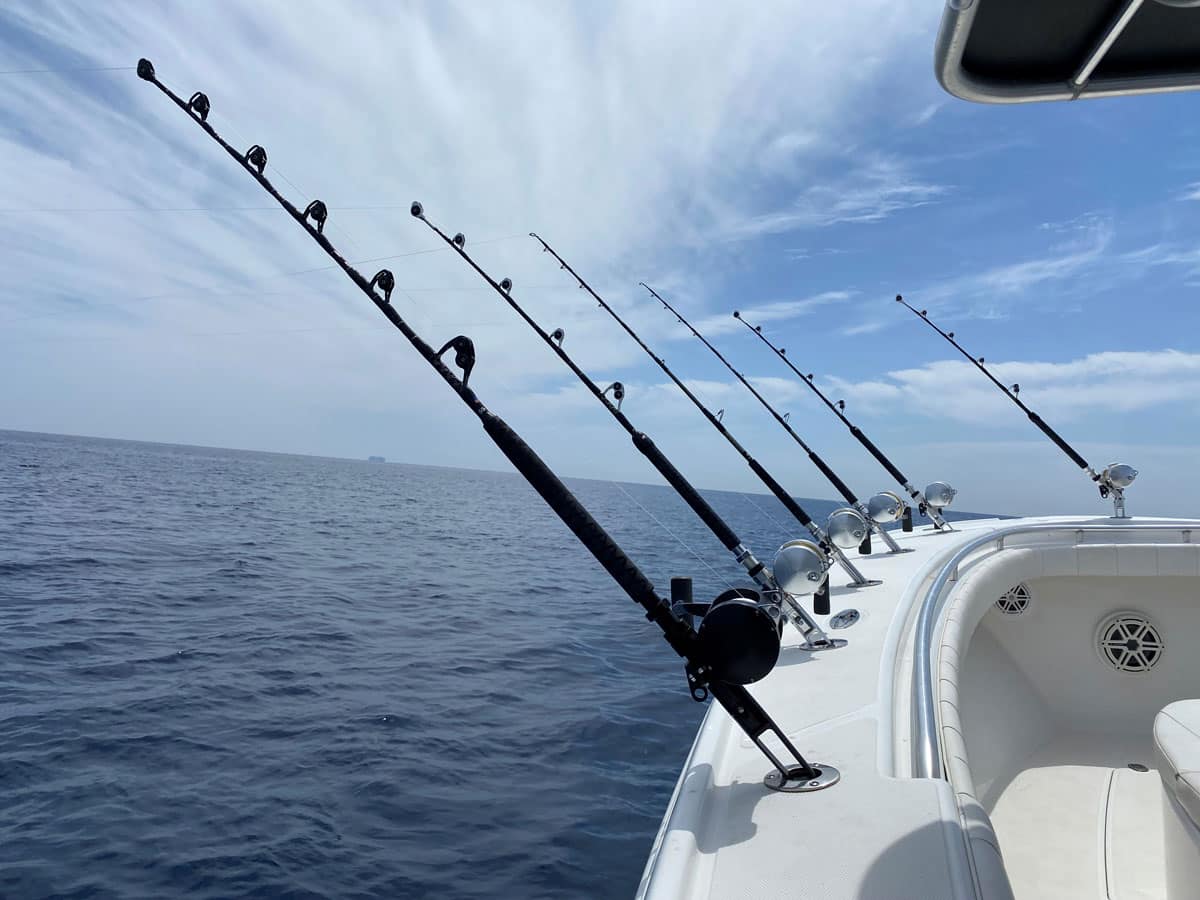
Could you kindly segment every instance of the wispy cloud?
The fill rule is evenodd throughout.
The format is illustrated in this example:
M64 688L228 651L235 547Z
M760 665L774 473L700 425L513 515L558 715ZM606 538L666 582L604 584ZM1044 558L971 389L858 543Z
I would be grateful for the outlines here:
M755 325L792 320L796 318L809 315L821 308L846 302L854 296L854 291L829 291L801 299L778 301L747 306L739 310L745 321ZM718 335L743 330L744 326L738 323L731 314L709 316L696 323L697 328L707 335Z
M918 286L915 290L902 292L915 305L958 319L1000 319L1009 317L1018 306L1053 288L1057 310L1063 312L1065 298L1090 291L1098 279L1118 280L1133 275L1129 268L1122 271L1119 255L1112 252L1115 230L1111 218L1093 214L1065 222L1041 224L1040 230L1055 235L1056 240L1044 253L1025 259L986 267L968 273ZM841 333L851 336L878 332L902 319L908 314L897 307L844 327Z
M870 224L879 222L901 212L925 206L938 201L951 189L947 186L930 182L915 173L910 164L897 157L879 155L842 175L831 177L804 190L788 207L761 214L737 218L727 223L725 229L728 236L742 239L809 228L822 228L842 224Z
M915 127L921 127L929 123L935 116L947 103L943 99L929 104L924 107L916 114L912 118L912 125Z
M988 369L1005 384L1022 384L1022 398L1039 411L1061 421L1075 420L1093 413L1124 413L1180 403L1194 408L1200 392L1200 354L1169 349L1158 351L1112 351L1096 353L1066 362L988 362ZM1022 418L1002 395L972 365L964 361L946 360L915 368L890 371L885 378L856 382L833 378L829 382L855 404L875 413L900 409L912 413L976 425L1017 422Z

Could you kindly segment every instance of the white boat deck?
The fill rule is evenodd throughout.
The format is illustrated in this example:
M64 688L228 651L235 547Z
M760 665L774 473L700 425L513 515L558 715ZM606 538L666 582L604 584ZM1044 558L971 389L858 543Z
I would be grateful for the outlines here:
M978 880L1002 881L1005 864L1016 896L1096 899L1163 898L1161 792L1147 733L1125 747L1064 734L1015 767L1009 784L992 788L989 806L1005 860L989 844L974 842L974 871L965 851L964 832L953 788L942 778L912 778L907 728L893 728L910 717L911 638L920 598L940 568L969 540L1006 525L1043 523L1110 524L1111 518L1060 517L1018 520L976 520L954 523L956 531L941 535L925 527L896 539L916 552L855 558L864 574L885 584L851 591L835 569L832 612L854 606L863 614L857 625L831 634L851 641L844 649L814 653L799 650L799 635L788 627L778 667L751 690L809 762L836 765L843 778L833 788L809 794L780 794L762 786L769 764L719 707L713 706L705 718L651 855L638 895L650 898L854 898L858 900L926 900L979 897ZM1054 813L1038 834L1016 826L1030 820L1041 804ZM1130 761L1148 765L1148 774L1128 769ZM1073 825L1062 828L1064 809Z

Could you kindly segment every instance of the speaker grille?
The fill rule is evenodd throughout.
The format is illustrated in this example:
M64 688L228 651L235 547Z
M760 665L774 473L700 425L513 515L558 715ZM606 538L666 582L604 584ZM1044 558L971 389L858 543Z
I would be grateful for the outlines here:
M1158 664L1165 651L1165 641L1157 627L1142 614L1134 612L1120 612L1110 616L1101 623L1097 633L1097 646L1102 657L1117 671L1136 673L1148 671Z
M997 608L1005 615L1018 615L1024 612L1028 607L1031 599L1029 590L1024 583L1020 583L1003 594L996 603Z

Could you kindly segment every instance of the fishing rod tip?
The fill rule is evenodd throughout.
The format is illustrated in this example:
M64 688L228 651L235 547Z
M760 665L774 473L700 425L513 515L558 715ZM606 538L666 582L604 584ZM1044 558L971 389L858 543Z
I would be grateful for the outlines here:
M897 294L895 297L895 301L898 302L903 302L903 298L901 294Z
M139 78L148 81L155 81L155 70L153 65L148 59L140 58L137 64L136 71Z
M734 318L736 318L740 319L740 312L736 310L735 309L732 314Z
M423 218L423 206L419 201L414 201L410 207L410 214L414 217Z

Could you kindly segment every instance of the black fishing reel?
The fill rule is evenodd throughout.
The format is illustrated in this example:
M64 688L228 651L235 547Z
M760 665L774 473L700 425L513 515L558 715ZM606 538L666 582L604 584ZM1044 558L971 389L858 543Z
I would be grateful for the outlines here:
M677 613L701 617L697 630L701 661L696 675L703 675L704 680L740 685L746 685L759 681L772 671L780 655L784 619L779 603L751 588L734 588L721 593L709 603L695 603L692 597L692 579L685 577L671 579L671 604ZM696 687L704 687L694 683L693 695L702 700L707 693L697 696Z

